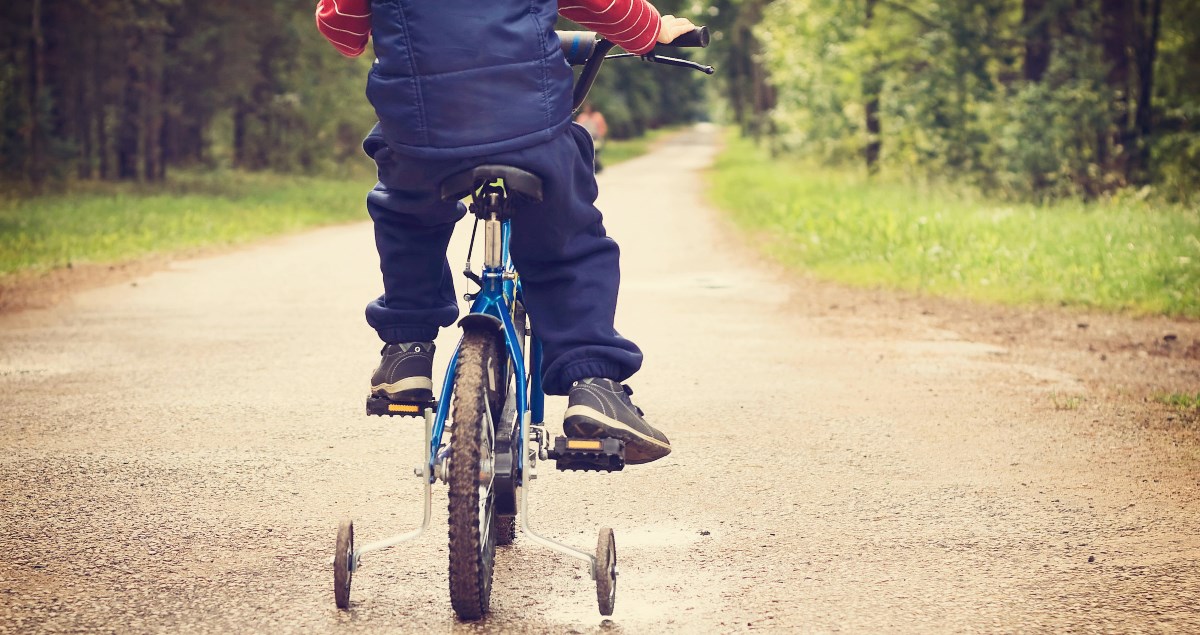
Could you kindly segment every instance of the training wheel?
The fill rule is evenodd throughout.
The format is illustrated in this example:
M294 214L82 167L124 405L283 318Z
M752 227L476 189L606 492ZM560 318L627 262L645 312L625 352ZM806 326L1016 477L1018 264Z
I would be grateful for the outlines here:
M352 567L354 554L353 525L352 520L346 519L341 522L338 531L334 561L333 565L334 571L334 590L336 606L340 609L348 609L352 576Z
M594 575L596 583L598 604L601 615L608 616L612 615L615 603L617 570L616 565L616 551L614 534L611 528L602 528L599 533L596 551L596 561Z

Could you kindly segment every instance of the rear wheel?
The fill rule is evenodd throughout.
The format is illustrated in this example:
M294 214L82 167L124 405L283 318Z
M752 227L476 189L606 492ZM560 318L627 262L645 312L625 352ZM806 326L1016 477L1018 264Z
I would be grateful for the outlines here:
M492 334L470 330L464 335L459 352L452 405L452 434L450 443L448 485L449 511L449 581L452 606L459 617L466 620L479 619L489 608L496 540L495 521L495 447L494 418L497 414L496 394L504 392L504 355L497 338Z

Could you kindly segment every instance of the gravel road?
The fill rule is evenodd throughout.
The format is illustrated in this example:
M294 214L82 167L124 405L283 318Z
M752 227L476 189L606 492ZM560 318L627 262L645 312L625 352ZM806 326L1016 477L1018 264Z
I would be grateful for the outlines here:
M717 134L699 127L601 175L601 207L624 255L618 328L646 350L646 366L632 381L638 403L675 444L670 458L610 476L542 472L532 491L533 522L543 533L590 550L601 525L615 528L620 568L616 613L603 621L585 567L520 538L498 554L492 614L477 625L455 622L446 590L445 490L435 489L434 524L424 540L365 558L353 586L351 611L334 609L329 561L339 518L354 516L359 542L380 539L420 522L420 484L411 476L422 434L415 420L366 418L362 402L379 344L362 319L362 307L380 286L369 224L321 229L220 256L183 261L134 281L78 294L55 307L0 317L0 632L186 633L579 632L722 632L764 629L827 632L1200 631L1200 453L1195 445L1116 417L1080 417L1070 403L1082 380L1059 368L1014 361L1002 348L913 317L815 310L805 284L757 260L701 201L704 169L712 162ZM456 269L465 254L466 223L450 252ZM447 329L438 347L452 351L456 329ZM551 422L565 403L549 401Z

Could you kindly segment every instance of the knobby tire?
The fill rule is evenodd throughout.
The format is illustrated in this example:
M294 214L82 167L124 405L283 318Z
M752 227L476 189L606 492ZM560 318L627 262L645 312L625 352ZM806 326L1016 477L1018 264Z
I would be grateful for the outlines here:
M494 523L494 508L488 518L480 519L480 464L483 451L481 447L481 427L487 421L485 388L489 384L487 375L498 364L496 337L480 332L467 332L460 347L452 404L453 419L448 480L449 542L449 581L452 606L458 616L465 620L478 620L489 609L495 549L496 531L487 531L487 539L482 536L483 523Z

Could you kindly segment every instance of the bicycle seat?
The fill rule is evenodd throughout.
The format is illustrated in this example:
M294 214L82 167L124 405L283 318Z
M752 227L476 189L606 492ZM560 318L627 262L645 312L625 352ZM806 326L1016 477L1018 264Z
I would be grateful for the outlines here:
M534 174L512 166L493 164L483 164L450 176L441 183L441 200L459 200L471 194L479 187L496 179L503 179L506 191L519 193L536 202L543 201L543 188L541 178Z

